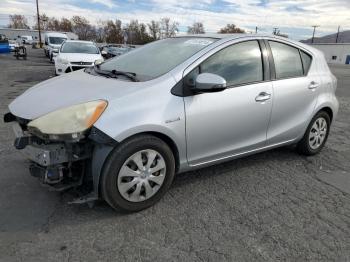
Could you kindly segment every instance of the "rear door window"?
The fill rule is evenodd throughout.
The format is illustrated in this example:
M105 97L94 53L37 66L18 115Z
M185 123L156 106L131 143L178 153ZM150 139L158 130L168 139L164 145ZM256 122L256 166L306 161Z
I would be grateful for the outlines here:
M274 63L275 64L276 78L279 79L297 77L303 76L303 68L300 54L298 49L288 45L278 42L273 41L269 41L272 52Z

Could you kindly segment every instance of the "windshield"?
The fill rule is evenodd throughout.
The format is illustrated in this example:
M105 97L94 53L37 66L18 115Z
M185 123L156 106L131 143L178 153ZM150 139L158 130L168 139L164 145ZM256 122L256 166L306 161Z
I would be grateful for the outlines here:
M136 73L138 79L147 80L155 78L168 72L192 56L199 51L217 40L213 38L183 37L178 38L170 38L157 41L135 49L120 56L106 61L106 62L100 65L101 70L110 71L115 70Z
M62 44L66 39L67 41L67 38L59 37L49 37L49 43L52 44L58 45Z
M95 54L99 54L99 50L98 49L95 45L90 43L76 42L67 42L63 44L61 48L61 53L76 53Z

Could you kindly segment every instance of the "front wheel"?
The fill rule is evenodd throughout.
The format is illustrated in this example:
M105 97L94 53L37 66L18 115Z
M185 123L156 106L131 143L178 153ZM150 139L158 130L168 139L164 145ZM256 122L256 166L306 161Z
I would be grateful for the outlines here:
M173 154L168 145L159 138L149 135L140 135L127 140L116 148L107 159L101 178L101 190L103 198L115 209L121 209L133 212L147 208L159 201L169 188L173 180L175 172L175 162Z
M330 118L328 114L324 111L320 111L314 116L309 125L301 141L297 145L297 149L299 153L306 155L314 155L320 152L324 146L327 140L329 132L330 126Z

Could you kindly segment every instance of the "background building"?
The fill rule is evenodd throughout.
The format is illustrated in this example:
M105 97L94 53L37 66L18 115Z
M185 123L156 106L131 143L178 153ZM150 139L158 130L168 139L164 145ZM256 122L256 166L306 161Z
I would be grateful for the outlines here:
M318 49L323 52L328 63L335 64L349 64L350 66L350 43L339 43L335 44L323 43L323 44L319 43L310 45Z
M2 34L6 36L9 40L14 40L21 36L25 36L24 35L28 36L32 36L34 40L38 41L39 39L39 34L38 30L26 29L18 29L4 28L0 28L0 34ZM68 36L69 39L73 40L77 40L78 38L79 37L75 34L71 32L61 32L64 33ZM44 41L44 37L45 33L50 32L54 32L52 31L41 31L41 34L42 42Z
M323 52L328 63L333 64L350 64L350 30L340 32L328 35L321 37L315 37L312 42L312 38L305 40L300 41L302 42L311 45L316 48Z

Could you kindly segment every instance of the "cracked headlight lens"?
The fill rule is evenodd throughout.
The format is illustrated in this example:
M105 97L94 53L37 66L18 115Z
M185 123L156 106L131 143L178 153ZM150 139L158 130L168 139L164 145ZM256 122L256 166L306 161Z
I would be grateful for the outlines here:
M39 130L43 134L55 135L68 134L75 134L83 132L92 126L99 118L107 107L107 102L103 100L97 100L81 104L75 105L52 112L47 114L32 121L28 125L28 129L35 129Z

